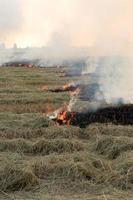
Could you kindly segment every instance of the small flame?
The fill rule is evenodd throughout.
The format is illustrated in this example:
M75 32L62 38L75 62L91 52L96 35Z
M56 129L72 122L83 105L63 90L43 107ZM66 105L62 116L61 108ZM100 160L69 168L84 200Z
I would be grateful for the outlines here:
M74 83L72 82L67 84L65 84L62 88L65 90L69 89L67 90L72 90L76 87Z
M63 125L61 124L67 125L71 125L71 122L73 122L75 118L75 113L73 112L69 112L65 110L65 111L60 112L57 116L57 119L56 120L59 125Z
M65 91L69 91L70 97L71 95L71 99L69 103L69 104L64 103L64 105L53 113L46 116L48 116L48 117L56 122L58 123L56 124L63 125L69 125L73 124L74 120L75 122L75 117L76 113L74 111L73 113L71 107L72 109L73 104L75 104L77 98L76 97L80 92L80 88L72 82L67 84L66 83L63 87L62 85L62 90Z

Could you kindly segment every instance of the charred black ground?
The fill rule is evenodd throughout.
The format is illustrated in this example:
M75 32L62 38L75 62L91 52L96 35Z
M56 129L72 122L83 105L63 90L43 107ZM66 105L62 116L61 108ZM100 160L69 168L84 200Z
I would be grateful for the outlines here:
M81 127L85 127L92 123L98 122L101 123L109 123L125 125L132 125L133 123L133 105L131 104L129 105L111 106L109 106L105 108L99 109L96 111L89 111L85 113L75 112L75 116L71 121L71 125L75 125ZM68 120L71 116L71 112L68 112L67 114Z

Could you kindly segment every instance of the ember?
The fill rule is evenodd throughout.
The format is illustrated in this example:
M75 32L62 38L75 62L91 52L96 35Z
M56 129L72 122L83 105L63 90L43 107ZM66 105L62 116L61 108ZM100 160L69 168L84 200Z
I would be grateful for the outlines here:
M65 84L64 86L53 89L48 89L45 85L42 89L43 91L56 92L56 93L61 92L68 92L66 91L70 92L68 91L72 92L76 91L76 89L80 86L73 84L75 83L68 83L70 84Z
M4 66L18 67L23 67L32 68L37 66L33 64L29 63L31 62L26 62L22 61L24 62L9 62L4 64Z

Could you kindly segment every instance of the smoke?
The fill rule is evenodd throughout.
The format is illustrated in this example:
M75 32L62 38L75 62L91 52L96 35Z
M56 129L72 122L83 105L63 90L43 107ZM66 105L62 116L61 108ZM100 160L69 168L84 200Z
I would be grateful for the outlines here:
M92 110L94 111L100 108L110 105L133 104L133 80L132 76L133 72L133 60L132 56L102 56L98 57L89 57L86 64L87 64L85 69L82 73L84 76L84 74L89 72L92 79L90 83L90 77L86 79L82 83L86 89L80 94L75 97L76 100L72 99L71 98L70 105L74 106L70 108L75 109L75 110L79 111L79 107L81 107L81 110ZM80 98L81 100L81 95L83 95L83 101L81 105ZM79 105L74 105L74 102L79 102ZM85 100L88 99L88 101Z
M80 52L72 49L74 47L88 47L88 56L105 55L127 55L132 54L133 46L133 30L131 20L133 17L133 1L129 0L119 0L115 1L109 0L83 0L85 1L79 0L33 0L0 0L0 11L1 15L0 22L0 41L6 44L7 47L11 47L15 42L20 47L38 46L39 47L48 46L49 48L46 53L43 49L36 51L37 55L33 54L36 59L40 51L42 59L50 56L52 61L57 57L61 59L65 57L79 56L83 55L84 51L83 48Z
M45 62L47 64L46 60L50 60L52 64L60 63L66 58L70 59L73 57L78 58L82 56L85 50L79 51L78 47L86 46L88 49L88 56L95 56L87 61L87 66L83 73L94 72L97 76L97 83L107 103L119 102L121 100L126 103L133 103L133 78L132 80L133 64L132 60L133 52L133 29L132 25L133 11L133 0L119 0L115 1L109 0L57 0L11 0L13 1L5 0L0 0L0 11L1 15L0 20L0 41L5 43L9 47L11 47L13 43L17 43L19 47L36 46L41 47L37 50L33 49L25 49L25 51L18 59L41 59L40 64ZM5 60L16 59L14 52L9 51L0 55L1 64ZM43 46L48 46L48 49L40 48ZM95 100L99 101L97 94ZM72 49L76 46L78 50ZM104 56L99 58L96 58L97 56Z
M0 41L9 45L14 43L17 36L17 34L18 36L20 31L21 33L22 19L22 7L21 0L11 0L13 1L5 0L0 0Z
M133 18L133 1L129 0L119 0L115 1L109 0L92 0L94 1L88 0L48 0L11 0L13 1L5 0L0 0L0 11L1 15L0 24L0 40L6 43L7 46L12 46L13 43L17 43L20 47L33 46L46 46L53 36L54 32L59 34L65 38L69 38L66 42L70 45L79 47L83 46L87 46L91 47L89 54L100 54L104 55L105 53L112 54L122 53L126 53L126 52L133 41L133 31L131 19Z
M89 57L86 61L86 63L83 69L82 70L82 75L88 74L95 73L95 71L98 66L97 67L98 63L97 62L98 58L96 57Z
M98 71L99 77L99 82L100 88L103 93L107 103L114 103L116 104L121 102L122 103L133 103L133 81L132 77L133 71L133 62L132 57L123 57L125 58L120 57L118 57L113 58L105 58L103 64Z

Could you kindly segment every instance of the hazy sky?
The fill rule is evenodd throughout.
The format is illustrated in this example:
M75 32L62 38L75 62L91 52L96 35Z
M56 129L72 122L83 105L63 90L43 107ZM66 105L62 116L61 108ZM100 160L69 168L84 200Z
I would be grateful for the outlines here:
M132 24L133 14L133 0L0 0L0 41L5 42L7 46L11 46L15 42L20 46L43 46L52 42L56 35L58 39L61 38L61 44L64 40L64 42L70 45L81 46L93 46L105 49L121 48L121 46L126 48L133 43L133 28Z

